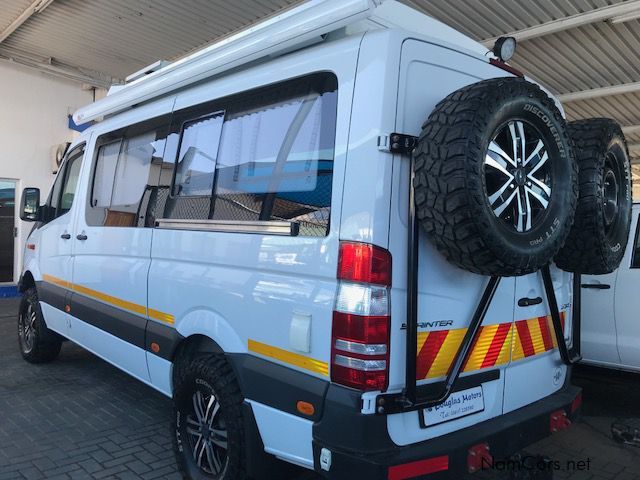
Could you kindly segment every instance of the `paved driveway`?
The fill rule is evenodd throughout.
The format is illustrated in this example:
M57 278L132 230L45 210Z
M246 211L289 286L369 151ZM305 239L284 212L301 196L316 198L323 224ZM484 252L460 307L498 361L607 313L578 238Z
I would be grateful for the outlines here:
M65 343L59 359L51 364L31 365L22 360L17 347L15 313L18 305L15 300L0 300L0 479L178 479L172 453L169 427L170 400L71 343ZM556 473L556 478L595 480L640 480L640 448L616 445L611 439L609 431L612 421L620 420L640 428L640 376L613 377L607 373L589 371L575 379L585 387L584 419L570 429L531 447L528 452L549 455L563 468ZM507 475L495 472L486 472L469 478L502 478ZM313 480L313 474L302 473L292 480ZM577 470L579 461L588 462L589 470ZM576 468L566 468L574 461Z

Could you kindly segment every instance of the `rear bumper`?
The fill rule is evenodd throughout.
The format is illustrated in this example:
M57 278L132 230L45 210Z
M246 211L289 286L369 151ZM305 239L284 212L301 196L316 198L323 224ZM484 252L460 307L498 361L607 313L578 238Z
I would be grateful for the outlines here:
M353 414L353 422L334 425L334 429L314 427L313 449L315 470L325 478L334 479L349 479L358 478L400 480L419 477L431 473L433 478L450 476L456 478L468 471L469 450L478 444L487 443L492 457L498 459L507 457L529 445L551 434L554 427L551 421L552 413L564 411L569 419L573 420L578 413L580 388L567 383L562 389L547 397L515 411L456 432L423 442L402 447L391 445L387 438L382 443L369 435L382 434L381 419L386 424L386 416L366 416ZM355 442L345 442L344 435L349 436L348 430L359 429L364 426L365 436L370 441L364 441L362 447L350 448ZM323 447L331 451L331 466L328 472L320 468L320 457ZM332 410L329 391L324 415ZM371 428L365 428L367 417L371 419ZM342 422L349 422L344 417Z

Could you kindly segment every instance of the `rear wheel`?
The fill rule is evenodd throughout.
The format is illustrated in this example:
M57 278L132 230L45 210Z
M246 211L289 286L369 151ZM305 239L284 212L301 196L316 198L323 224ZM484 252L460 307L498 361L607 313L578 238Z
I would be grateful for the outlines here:
M506 276L523 275L537 270L550 261L562 246L572 224L577 197L577 169L565 123L555 104L540 88L522 79L501 78L478 82L454 92L437 105L424 125L415 152L415 196L417 217L431 240L449 262L477 274Z
M623 133L620 127L614 120L603 118L576 121L568 124L569 132L575 145L576 156L579 164L579 199L574 224L563 248L555 258L557 266L567 271L588 274L605 274L614 271L619 265L624 255L628 239L631 222L632 195L630 163Z
M174 391L174 409L173 413L174 445L178 465L184 477L190 479L241 480L245 478L244 469L244 458L245 452L242 407L243 400L232 370L223 357L215 355L200 355L189 362L179 370Z
M24 292L20 306L18 318L18 335L20 351L24 359L31 363L43 363L51 361L58 357L62 344L62 340L57 334L46 327L40 306L36 289L30 288Z

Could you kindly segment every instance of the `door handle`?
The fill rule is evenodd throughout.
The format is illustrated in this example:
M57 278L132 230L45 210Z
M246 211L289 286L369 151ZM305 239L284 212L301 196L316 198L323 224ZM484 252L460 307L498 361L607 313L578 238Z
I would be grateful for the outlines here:
M86 234L78 234L76 237L77 239L83 241L88 239L86 238L88 238Z
M540 297L533 298L529 298L525 297L518 300L518 306L523 307L527 307L540 304L542 303L543 299Z
M61 235L61 238L67 240L71 238L71 235L69 233L65 233Z
M604 289L609 289L612 287L608 284L581 284L581 288L597 289L606 290Z

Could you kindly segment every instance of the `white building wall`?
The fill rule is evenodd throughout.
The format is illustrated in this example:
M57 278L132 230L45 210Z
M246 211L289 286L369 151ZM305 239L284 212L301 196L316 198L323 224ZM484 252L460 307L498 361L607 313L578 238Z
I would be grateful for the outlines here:
M67 115L79 107L93 101L92 91L84 91L79 83L56 78L14 64L0 63L0 179L16 180L16 225L18 229L18 236L15 240L16 252L14 263L14 280L18 280L21 268L24 243L33 224L20 221L18 217L18 209L22 188L29 186L40 188L42 202L46 198L53 180L51 150L53 146L66 141L71 141L77 134L68 128Z

